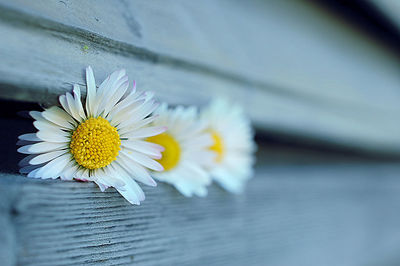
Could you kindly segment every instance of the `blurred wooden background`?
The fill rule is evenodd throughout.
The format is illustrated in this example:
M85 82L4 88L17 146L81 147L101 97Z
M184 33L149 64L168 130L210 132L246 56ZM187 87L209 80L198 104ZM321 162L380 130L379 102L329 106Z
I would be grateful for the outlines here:
M227 1L80 1L74 0L52 1L0 0L0 144L2 151L0 159L0 265L121 265L133 263L144 265L399 265L400 217L397 213L400 202L399 160L400 156L400 62L399 5L394 1L311 1L301 0L279 1ZM130 206L112 189L103 194L90 183L31 180L17 174L16 163L20 157L15 150L17 136L32 129L31 120L15 115L20 111L55 104L57 95L70 90L74 83L84 84L84 67L92 65L98 82L116 68L126 68L130 78L137 81L138 89L155 91L160 100L175 104L203 104L216 95L227 95L244 106L256 128L259 147L256 175L242 196L233 196L213 185L207 199L185 199L168 186L161 184L155 189L146 189L147 199L142 206Z

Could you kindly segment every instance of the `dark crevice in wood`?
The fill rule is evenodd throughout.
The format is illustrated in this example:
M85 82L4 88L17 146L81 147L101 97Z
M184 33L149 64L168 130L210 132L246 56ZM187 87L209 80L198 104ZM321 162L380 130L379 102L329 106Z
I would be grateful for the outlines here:
M315 1L311 0L310 2L316 4L326 10L326 11L334 13L336 17L344 20L349 25L359 31L361 31L365 34L378 41L382 45L393 52L400 60L400 30L390 18L385 14L371 1L359 1L337 0L321 0Z
M349 163L362 162L366 163L371 162L396 162L400 163L400 155L397 153L392 153L366 150L359 148L350 147L336 143L330 143L325 141L321 141L303 136L293 135L283 132L272 131L266 132L256 134L255 139L260 148L257 153L258 164L262 165L265 164L317 164L330 162L331 163Z

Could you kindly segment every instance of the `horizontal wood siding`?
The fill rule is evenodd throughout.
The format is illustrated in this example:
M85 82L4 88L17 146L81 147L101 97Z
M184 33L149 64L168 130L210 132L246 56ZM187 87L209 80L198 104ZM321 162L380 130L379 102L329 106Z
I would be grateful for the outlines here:
M83 84L83 67L92 64L100 81L112 70L122 67L126 68L130 76L138 81L139 88L155 90L160 99L175 104L203 104L215 95L228 95L243 104L258 128L299 136L314 138L332 143L375 151L400 153L400 125L392 122L400 116L400 62L376 43L305 1L277 1L269 3L254 1L245 4L238 1L202 1L198 2L176 1L163 2L121 1L0 1L0 34L7 37L0 44L0 96L4 98L55 103L57 94L71 89L73 83Z
M373 164L369 166L362 164L347 165L332 163L324 163L316 165L259 166L256 176L249 184L245 194L238 196L232 195L215 186L211 187L207 198L184 198L169 186L161 184L156 188L145 188L147 198L141 206L130 206L113 188L103 194L91 183L34 180L10 174L3 174L0 179L0 187L3 209L7 207L7 223L2 224L2 234L11 234L5 239L9 246L5 249L3 237L1 250L20 265L119 265L134 262L138 265L302 265L397 265L399 259L398 248L400 244L400 218L397 212L400 207L400 183L398 179L399 165ZM15 198L4 206L4 196Z

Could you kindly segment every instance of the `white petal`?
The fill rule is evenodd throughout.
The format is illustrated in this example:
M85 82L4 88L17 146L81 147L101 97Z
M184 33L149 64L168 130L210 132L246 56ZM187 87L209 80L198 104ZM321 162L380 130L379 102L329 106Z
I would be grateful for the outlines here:
M66 95L60 95L59 97L59 101L64 110L72 117L74 117L68 105L68 101L67 100Z
M136 130L134 129L138 129L147 125L151 123L155 120L157 119L157 115L155 116L151 116L141 120L142 121L139 121L133 125L128 128L130 129L125 132Z
M85 113L83 107L81 100L80 88L79 85L75 84L74 83L73 94L74 94L74 98L75 108L77 112L81 118L81 119L86 120L86 118L87 118Z
M57 125L48 121L44 121L36 120L38 121L34 121L33 124L34 125L36 129L43 131L61 131L61 128Z
M125 185L124 190L120 190L118 187L116 188L123 197L131 203L133 204L140 205L140 201L144 201L145 197L143 190L140 187L128 174L124 169L117 164L115 164L115 168L116 170L124 180L126 184Z
M203 134L199 135L195 136L197 137L192 137L192 138L185 141L185 146L192 149L202 149L210 147L213 145L214 141L211 135L212 134Z
M95 100L93 104L92 109L94 117L98 117L99 116L101 112L99 109L99 105L101 104L102 100L104 97L104 88L106 88L109 83L110 79L110 76L108 76L100 85L97 91Z
M124 69L114 71L110 76L107 77L105 81L103 81L99 88L98 92L100 96L104 97L106 94L110 92L112 87L116 84L116 82L126 75L126 70Z
M136 82L137 81L133 80L133 84L131 88L130 86L127 91L125 93L121 99L121 101L128 97L131 94L135 93L136 89Z
M25 166L21 168L20 168L19 172L22 174L27 174L34 170L38 168L40 168L40 166L34 165L27 165Z
M38 138L36 134L37 133L27 133L29 134L24 134L19 136L18 138L21 140L32 141L40 141L42 140Z
M37 176L37 172L41 169L39 168L37 168L33 170L28 173L27 177L32 178L41 178Z
M37 111L30 111L29 113L32 118L36 120L40 120L43 119L42 114L41 116L41 112Z
M36 133L38 138L42 141L53 142L62 143L66 143L71 141L71 138L69 137L69 133L58 130L56 131L45 130L41 130Z
M41 143L38 143L24 146L19 148L18 151L18 152L28 154L34 154L43 153L56 150L62 149L66 149L67 147L67 145L63 143L39 142Z
M156 186L157 184L150 175L148 171L142 166L130 158L123 154L121 154L118 158L118 163L128 171L133 178L140 182L141 182L146 185L152 186Z
M90 177L89 176L89 170L85 168L81 167L80 168L78 167L74 177L75 178L82 181L90 181L88 180L92 181Z
M102 193L103 192L109 187L103 184L98 181L94 181L99 187Z
M197 196L202 197L206 197L208 193L207 189L204 187L200 187L194 192Z
M18 140L16 144L17 146L21 146L28 145L36 143L37 142L32 141L20 140Z
M232 193L238 194L242 192L244 187L244 182L237 178L232 174L230 174L222 169L217 169L219 170L213 171L213 176L216 181L225 189L231 192Z
M119 87L122 83L128 80L128 77L124 74L126 74L126 70L120 70L111 74L111 75L108 82L104 85L98 97L100 97L98 104L98 108L97 113L101 114L102 113L103 113L105 109L109 99L111 99L115 92Z
M75 99L74 98L70 93L66 93L66 99L68 106L69 109L71 113L71 116L77 121L82 121L82 119L80 115L79 116L79 111L76 105Z
M76 124L76 123L68 113L62 109L56 106L52 106L52 107L42 112L42 116L53 123L58 125L63 128L68 129L70 130L75 128Z
M152 158L156 159L160 159L162 157L161 152L165 150L165 148L161 146L160 145L145 141L139 140L128 140L126 141L122 141L122 146L132 150L140 152L149 156Z
M94 179L103 184L110 187L121 187L125 186L125 183L119 175L114 169L112 164L111 164L106 167L102 169L95 170Z
M149 115L156 109L158 108L159 104L157 103L152 102L150 103L146 103L140 108L138 108L137 112L134 113L130 118L131 119L121 122L121 128L134 126L137 123Z
M174 184L174 185L178 191L184 195L184 196L188 197L192 197L194 188L193 190L192 184L191 184L187 182L182 182Z
M123 134L121 132L121 136L126 137L130 139L136 139L145 138L161 134L167 130L167 127L163 126L157 126L153 127L150 127L142 128Z
M65 154L51 161L42 167L40 169L36 174L36 177L40 177L43 179L53 178L54 179L58 177L70 160L70 155Z
M21 160L19 161L18 166L20 167L24 167L30 165L29 162L31 159L37 156L36 154L33 154L26 156Z
M211 178L209 174L202 168L195 163L193 162L185 162L180 166L181 170L186 174L183 174L182 178L186 179L190 179L194 183L205 185L209 185L211 182Z
M35 165L44 163L54 159L68 152L67 150L56 150L58 151L54 151L42 154L35 157L29 161L30 164Z
M78 170L78 166L75 160L70 160L60 175L60 178L63 180L73 180L73 179L75 176L75 174Z
M88 117L91 117L93 115L92 111L92 107L96 97L96 88L94 76L92 68L89 65L86 69L86 80L87 86L86 105L86 110L88 114Z
M107 103L104 109L104 111L103 115L107 115L110 111L116 104L121 98L125 93L128 88L130 82L126 81L116 89L115 93L108 99L107 98Z
M142 154L134 151L120 151L126 156L128 156L135 161L140 164L146 167L155 171L163 171L164 169L161 164L145 155Z
M202 166L210 167L210 166L214 165L217 155L216 153L210 150L204 150L206 149L200 150L194 150L186 149L185 152L185 157L188 161L189 160L193 161Z
M133 116L131 115L136 112L141 106L144 102L144 100L136 100L130 101L126 100L120 102L112 108L112 109L109 114L109 117L112 117L112 120L113 126L120 124L121 122L126 120Z

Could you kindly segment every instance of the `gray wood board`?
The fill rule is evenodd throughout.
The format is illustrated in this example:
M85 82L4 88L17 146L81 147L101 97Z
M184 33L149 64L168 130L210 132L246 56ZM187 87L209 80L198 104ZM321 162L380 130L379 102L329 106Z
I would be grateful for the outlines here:
M145 188L147 198L141 206L131 206L111 188L103 194L91 183L33 180L13 174L2 174L0 178L0 220L1 226L0 257L3 265L78 265L120 265L133 263L139 265L318 265L370 265L399 265L400 227L400 182L398 178L400 166L394 164L362 163L353 164L323 163L307 165L265 165L256 167L256 177L250 181L244 194L239 196L229 194L214 185L210 188L208 198L185 198L167 185L161 184L156 188Z
M124 66L132 78L137 80L139 89L155 90L161 100L174 104L203 104L216 95L228 95L243 105L258 128L313 138L333 143L374 151L400 153L400 125L396 122L400 114L399 66L398 61L375 44L356 32L348 29L332 18L301 1L278 2L268 5L255 1L245 7L238 1L228 5L226 1L198 2L168 2L171 8L161 8L157 4L147 2L33 1L0 1L0 35L5 36L0 43L0 98L35 101L47 104L55 104L57 95L70 89L73 83L84 84L83 68L87 65L93 65L99 83L109 72ZM237 30L228 23L241 24L240 31L246 35L238 42L228 36L237 36ZM330 32L336 39L327 39L326 32ZM304 50L300 53L293 47L293 43ZM226 13L225 20L215 14ZM141 30L135 33L135 27ZM207 12L213 13L208 18Z
M391 54L386 52L374 41L338 19L316 7L308 1L299 0L281 1L233 1L227 0L183 1L87 1L72 0L66 1L49 1L45 0L33 1L19 0L11 1L1 0L3 7L34 16L46 25L45 20L56 22L61 25L76 29L82 29L95 34L87 37L93 41L99 36L134 47L145 56L156 56L160 63L176 59L199 68L230 74L267 85L276 85L281 90L324 99L329 97L333 101L344 101L357 105L362 104L385 110L393 108L398 111L399 87L399 61ZM375 92L373 99L365 96L365 91ZM386 90L384 94L379 93L382 89ZM56 30L61 27L54 24Z

